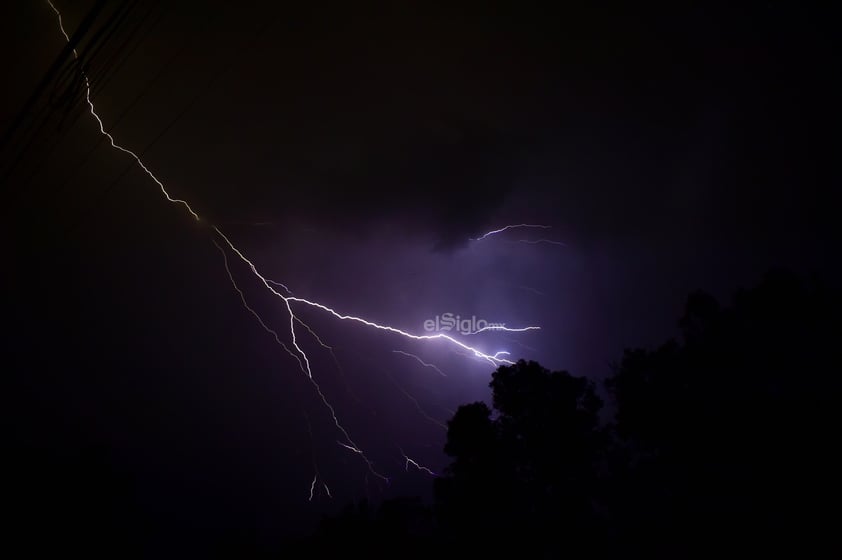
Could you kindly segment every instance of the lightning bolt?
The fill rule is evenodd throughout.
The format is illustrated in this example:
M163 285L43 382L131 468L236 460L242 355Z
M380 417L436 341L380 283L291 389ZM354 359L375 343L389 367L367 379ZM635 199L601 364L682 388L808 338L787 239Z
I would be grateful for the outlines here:
M388 479L375 471L371 462L353 441L346 430L340 423L334 408L329 402L318 384L312 376L306 356L296 343L297 348L304 360L297 354L291 351L281 340L277 332L267 325L263 319L254 309L250 307L242 291L237 284L230 269L227 255L224 250L216 241L212 241L222 254L226 272L232 285L238 294L245 309L253 315L264 330L271 334L278 345L297 361L302 372L306 374L324 404L329 411L336 427L345 437L349 445L344 446L361 455L373 474L387 481ZM324 344L308 325L293 315L292 317L306 328L317 340L321 344L332 351L332 348Z
M317 342L319 345L328 350L331 355L336 363L337 367L341 369L332 347L323 342L323 341L315 332L311 327L302 321L299 317L295 316L294 318L296 322L297 322L305 328Z
M499 358L504 355L510 355L511 353L507 351L498 351L493 357L502 363L512 364L511 360ZM451 351L459 356L468 357L468 358L472 357L471 353L462 351L458 348L452 348L451 346Z
M437 372L442 376L447 377L447 376L439 367L434 364L425 362L417 355L406 352L399 350L392 350L392 352L406 356L414 359L424 366L433 369Z
M269 279L267 279L268 282L273 285L279 287L283 289L290 295L294 294L293 293L285 284Z
M297 322L305 328L317 342L321 346L329 352L338 371L342 379L345 389L352 398L358 402L361 401L351 389L346 380L344 370L339 361L332 346L325 343L310 326L305 323L299 318L296 316L295 318Z
M405 460L405 470L409 471L408 470L410 465L414 466L416 469L427 473L436 478L438 475L430 469L426 467L421 465L414 460L409 457L400 449L401 454Z
M316 484L320 476L317 471L311 482L309 490L309 496L308 501L312 501L314 497L315 490ZM324 489L328 497L332 499L332 495L329 488L326 483L322 482L322 486Z
M313 374L309 357L299 344L296 329L296 323L305 327L323 347L330 348L293 312L293 304L300 304L318 309L340 320L358 323L374 329L385 331L411 340L422 341L442 340L488 362L494 366L515 363L501 356L510 354L504 350L493 354L487 354L446 334L417 335L391 326L378 323L356 316L343 314L323 304L294 296L286 285L269 279L259 272L254 263L246 257L218 227L208 224L212 230L223 242L224 247L215 239L211 239L222 254L226 271L232 285L240 297L243 306L288 354L294 358L329 412L338 431L343 435L345 442L336 440L339 445L361 456L368 466L370 472L388 483L389 479L376 471L373 465L340 422L334 408L323 393ZM289 331L291 348L282 341L280 336L248 303L243 292L237 284L232 273L225 246L246 264L256 278L275 296L283 300L289 319ZM79 71L85 85L85 99L91 115L98 125L100 134L107 138L112 148L129 155L151 180L156 184L167 201L183 208L195 221L205 223L187 201L171 196L164 184L147 166L135 152L117 143L113 136L106 130L102 119L97 112L91 97L91 84L87 73L80 67ZM486 233L479 240L511 228L549 228L549 226L526 224L508 226ZM51 1L46 1L57 16L59 29L67 42L71 40L64 27L61 13ZM318 476L318 472L310 486L311 499ZM408 461L420 469L433 473L406 457ZM77 50L73 49L74 60L79 61ZM281 294L275 287L283 289L288 295ZM538 327L526 327L526 331Z
M315 449L312 446L313 435L311 423L305 409L302 406L302 412L306 421L308 433L310 437L311 445L312 462L314 470L314 476L310 485L308 502L313 500L315 487L317 480L321 478L316 459ZM328 496L332 500L332 496L326 483L322 482Z
M230 269L227 253L213 238L212 241L222 254L225 269L231 284L240 297L243 307L253 315L264 330L273 336L277 344L283 348L288 354L298 361L300 367L304 372L304 366L300 357L289 349L280 338L277 332L267 325L259 314L252 308L249 305L245 298L244 294L236 282Z
M97 113L91 98L91 86L87 73L80 69L80 73L84 79L86 92L85 97L90 113L96 121L99 127L100 133L108 139L112 148L130 155L138 165L158 186L165 197L169 202L181 205L192 215L195 220L200 221L199 216L186 201L171 197L164 185L146 166L136 153L116 143L112 135L106 131L103 122ZM64 28L61 13L54 5L51 0L47 0L48 4L53 10L57 16L60 30L68 43L70 42L70 38ZM74 48L72 52L75 60L79 59L77 50Z
M278 345L297 361L302 372L308 375L309 380L324 404L330 413L335 425L344 436L350 445L345 446L361 455L373 474L388 481L386 477L374 471L373 465L364 454L351 439L344 427L340 424L333 407L322 392L320 387L312 376L306 356L300 348L296 347L304 358L305 362L280 340L278 333L266 324L262 317L249 305L242 291L237 284L230 269L227 255L224 250L216 241L212 241L222 254L226 272L232 285L238 294L245 309L253 315L264 330L271 334ZM324 345L320 338L301 320L294 316L292 317L308 329L319 342Z
M477 238L469 238L469 240L474 241L480 241L486 238L503 232L507 230L514 229L523 228L546 229L551 229L552 226L547 225L535 224L514 224L512 225L507 225L501 228L489 231Z
M337 444L355 453L361 453L361 452L357 447L346 444L337 440Z
M448 335L441 333L426 335L417 335L391 326L378 323L356 316L343 314L321 303L293 296L285 296L272 287L268 279L260 273L252 261L247 258L217 226L210 226L218 234L232 252L240 258L271 293L283 301L290 317L290 332L292 336L292 345L302 357L306 368L306 374L312 378L312 373L309 360L306 354L298 345L295 329L296 316L290 303L299 303L319 309L341 320L359 323L375 329L397 334L406 338L414 340L444 340L469 352L475 356L485 360L495 367L504 363L510 365L515 364L511 360L500 358L500 354L509 354L505 352L498 352L494 354L487 354Z
M314 476L311 483L310 488L308 501L312 501L312 500L314 496L314 491L318 476L318 474L314 474Z
M293 313L288 300L272 287L272 283L290 291L282 284L272 281L259 274L254 266L230 241L218 228L212 226L214 230L239 257L249 264L252 270L274 294L284 298L290 319L290 332L292 336L292 345L298 354L293 352L281 340L276 331L269 327L259 314L246 303L244 295L235 282L224 250L216 241L212 240L223 254L226 270L232 284L239 295L244 306L258 321L262 328L272 335L277 343L288 353L296 359L302 371L306 374L322 401L329 411L336 427L343 435L348 443L343 445L359 454L367 464L371 473L388 482L388 478L374 470L373 464L350 437L347 431L339 421L334 408L330 403L313 377L308 356L298 345L295 329L295 320L301 321ZM110 133L106 131L104 124L91 99L91 84L86 72L80 69L85 85L85 97L90 113L97 122L101 134L107 138L113 148L131 156L142 170L157 184L167 201L184 207L196 221L201 221L200 217L186 201L172 197L166 189L162 181L149 169L135 152L118 144ZM61 13L50 0L46 0L57 16L60 30L67 42L71 41L64 27ZM78 50L73 49L74 60L78 60Z

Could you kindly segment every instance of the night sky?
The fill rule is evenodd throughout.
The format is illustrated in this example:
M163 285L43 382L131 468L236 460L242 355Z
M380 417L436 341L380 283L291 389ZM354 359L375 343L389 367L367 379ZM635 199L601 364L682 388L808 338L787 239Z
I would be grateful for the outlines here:
M687 293L702 288L724 299L777 265L838 279L830 241L837 211L829 199L839 183L839 61L833 54L831 18L794 2L750 2L726 7L570 5L545 8L489 3L440 8L421 3L290 6L262 2L107 2L80 44L97 112L120 145L135 151L175 198L187 200L203 221L168 201L132 158L109 147L84 103L84 84L69 57L15 129L10 126L66 44L48 2L11 2L0 21L7 58L0 117L7 136L2 147L5 397L12 448L64 481L63 465L91 462L114 479L128 508L146 525L150 550L174 538L192 544L210 532L249 531L266 536L310 531L318 517L354 500L429 493L430 476L405 464L404 453L436 472L446 466L443 424L460 404L487 398L492 365L442 341L413 341L299 305L293 309L335 353L335 358L300 325L295 329L317 380L344 427L390 485L375 477L361 457L336 443L344 440L307 377L245 308L230 282L211 225L218 226L264 275L289 287L295 295L371 321L424 335L424 321L446 313L542 330L461 337L490 355L499 350L601 381L626 347L654 345L673 335ZM231 271L249 304L288 343L290 317L284 305L228 250ZM58 2L70 35L95 2ZM552 227L513 229L472 242L489 230L522 223ZM413 353L440 372L400 352Z

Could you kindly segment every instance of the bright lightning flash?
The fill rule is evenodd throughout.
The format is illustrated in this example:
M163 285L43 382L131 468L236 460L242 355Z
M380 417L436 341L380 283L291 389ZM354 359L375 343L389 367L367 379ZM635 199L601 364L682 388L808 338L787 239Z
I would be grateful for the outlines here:
M336 441L339 445L361 456L372 473L388 483L389 479L375 471L373 465L339 421L335 411L314 379L308 354L299 345L295 323L303 325L323 346L327 347L318 337L293 311L293 304L305 305L325 312L340 320L363 324L368 327L398 335L411 340L422 341L442 340L496 366L502 364L514 364L510 360L500 357L509 353L501 351L494 354L487 354L452 337L444 334L416 335L391 326L377 323L360 317L343 314L323 304L294 296L287 286L267 278L259 272L254 263L246 257L218 227L209 224L213 232L223 241L223 246L212 240L222 253L227 274L244 307L290 356L295 358L301 370L307 377L331 415L335 426L343 436L345 441ZM250 268L252 273L270 292L284 303L289 319L289 333L292 349L286 345L276 331L271 328L253 308L249 306L242 291L238 286L230 269L225 246ZM100 133L108 139L112 148L131 156L140 168L152 179L168 202L181 206L197 221L202 222L198 213L185 201L171 196L160 179L152 172L135 152L118 144L112 135L106 131L103 121L97 112L91 98L91 84L86 72L79 68L85 84L85 98L91 115L97 122ZM479 240L511 228L549 228L550 226L526 224L508 226L486 233ZM64 28L61 13L50 0L46 0L58 18L59 29L66 40L70 43L70 37ZM404 455L408 463L435 476L433 472ZM317 481L318 473L310 484L310 496L311 500ZM80 57L75 48L73 54L75 61ZM281 294L275 287L283 289L288 295ZM539 327L527 327L520 330L531 330ZM330 493L325 483L325 492Z

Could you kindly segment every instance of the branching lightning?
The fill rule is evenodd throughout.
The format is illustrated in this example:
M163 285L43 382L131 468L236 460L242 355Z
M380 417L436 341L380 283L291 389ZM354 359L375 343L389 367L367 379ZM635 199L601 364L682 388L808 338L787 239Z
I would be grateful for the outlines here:
M306 329L322 348L326 349L331 356L336 367L343 381L345 388L350 396L359 402L359 398L354 393L346 382L344 370L332 346L325 343L309 325L303 322L300 318L296 316L295 320Z
M131 156L142 170L156 183L167 200L172 203L183 205L189 213L193 216L196 221L200 220L199 216L186 201L180 199L176 199L170 196L162 182L149 170L136 153L116 143L112 135L106 131L103 122L95 110L94 104L91 99L91 84L85 71L80 69L80 73L84 79L86 91L85 96L91 114L97 122L101 134L107 138L113 148ZM70 38L64 28L60 11L54 6L51 0L46 0L58 17L59 29L69 44ZM74 60L78 60L78 52L74 47L73 52Z
M245 309L249 311L256 319L262 328L274 337L275 341L279 345L291 356L298 361L300 369L304 370L304 366L300 357L287 347L281 340L277 332L267 325L259 314L254 309L250 307L245 298L244 294L236 282L230 269L227 253L224 250L216 241L212 239L213 244L220 250L222 255L225 269L229 279L233 287L238 294Z
M306 356L296 344L296 346L305 361L300 358L298 354L291 351L281 340L277 332L268 326L259 314L252 308L248 304L242 291L237 284L230 270L227 255L223 249L216 241L212 240L222 254L226 272L232 285L239 295L244 308L250 312L257 320L261 327L273 336L277 344L281 346L288 354L295 358L302 372L306 374L324 404L329 411L336 427L345 437L349 445L344 446L361 455L373 474L387 481L386 477L375 471L371 462L353 441L346 430L340 423L333 407L326 398L318 384L312 376ZM292 317L307 329L321 345L329 349L333 355L331 347L324 344L311 328L297 317L293 315Z
M312 501L314 497L316 484L320 476L317 472L314 476L311 482L309 490L309 496L308 501ZM322 486L327 496L332 499L332 495L328 486L325 482L322 482Z
M285 290L288 294L289 295L293 295L293 292L284 284L267 278L267 282L273 285L281 288Z
M451 336L440 333L428 335L416 335L391 326L377 323L355 316L342 314L329 307L317 302L314 302L304 299L291 296L282 298L288 302L296 302L318 308L332 315L338 319L343 320L357 322L376 329L391 332L410 339L417 340L433 340L440 339L445 340L470 352L475 356L486 360L494 366L497 366L503 363L511 365L513 362L498 357L502 352L494 354L487 354L475 348L465 344Z
M336 428L342 434L344 441L337 440L338 445L361 456L367 465L370 472L388 483L389 479L375 470L373 465L340 422L334 408L323 393L313 374L309 357L299 343L296 328L296 323L304 327L321 346L332 352L332 348L323 342L314 331L295 314L293 305L302 305L318 309L340 320L356 323L416 341L444 340L452 349L484 359L493 366L515 363L503 356L510 354L504 351L488 354L453 337L442 333L419 335L352 315L343 314L321 303L297 297L285 284L269 279L259 272L255 265L218 227L203 221L187 201L171 196L164 184L147 166L135 152L117 143L113 136L108 132L91 99L91 83L85 70L80 66L79 71L85 86L85 99L91 115L98 124L100 134L107 138L112 148L129 155L134 161L158 187L166 200L185 209L194 220L208 225L216 237L211 240L222 254L227 275L243 306L286 353L294 358L329 412ZM283 303L289 319L289 346L281 337L248 303L242 290L236 282L229 263L228 250L238 257L271 294L279 298ZM488 232L475 240L475 242L512 228L536 228L547 229L551 226L532 224L515 224ZM59 28L66 41L70 42L70 38L64 27L61 13L50 0L46 0L57 16ZM422 466L404 454L407 463L434 476L432 471ZM481 330L504 330L510 332L520 332L540 327L526 327L521 329L491 328ZM319 476L317 471L310 485L310 499L312 499ZM396 351L416 358L423 364L445 374L435 366L425 363L416 356L403 352ZM73 49L74 60L79 61L79 53ZM330 496L329 487L322 481L326 493ZM276 288L282 289L285 293L279 292Z
M447 376L439 367L432 363L428 363L423 360L417 355L399 350L392 350L392 352L406 356L414 359L419 362L422 366L433 369L437 372L442 376L447 377Z

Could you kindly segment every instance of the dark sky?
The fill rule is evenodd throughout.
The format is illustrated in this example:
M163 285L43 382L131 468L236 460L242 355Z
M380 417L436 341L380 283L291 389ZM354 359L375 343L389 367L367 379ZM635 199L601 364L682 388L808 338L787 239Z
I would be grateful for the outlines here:
M119 143L137 152L174 197L186 199L205 219L199 224L163 198L157 186L126 156L108 147L84 106L78 68L67 62L3 146L3 224L11 247L4 260L13 441L27 452L61 466L92 446L105 451L107 469L124 477L133 508L162 542L173 531L188 541L210 528L308 530L315 516L354 499L427 491L429 478L405 469L401 450L435 470L444 467L444 431L421 414L442 423L459 404L487 397L490 365L458 354L440 341L423 344L333 319L318 310L295 308L334 351L340 367L299 328L319 383L353 438L392 484L378 483L358 456L335 444L341 436L296 364L243 308L229 281L208 224L218 225L264 273L301 295L344 312L420 334L424 320L447 312L543 330L472 337L487 352L502 350L599 381L626 346L653 345L672 335L687 292L701 287L725 298L775 265L837 279L830 243L836 212L830 193L839 187L839 63L833 53L831 18L802 4L782 2L660 7L577 4L554 8L486 3L443 10L420 2L393 5L321 4L311 9L260 2L127 2L123 17L116 3L107 3L81 44L97 110ZM66 43L47 2L16 2L2 20L7 56L1 126L6 131ZM242 265L232 261L232 270L250 305L283 334L290 317ZM71 34L94 2L57 2ZM547 230L514 230L476 242L468 241L489 230L518 222L549 225ZM334 495L306 501L315 469ZM447 378L394 351L411 352L445 370ZM98 50L88 41L98 29L109 31ZM564 243L519 243L544 238Z

